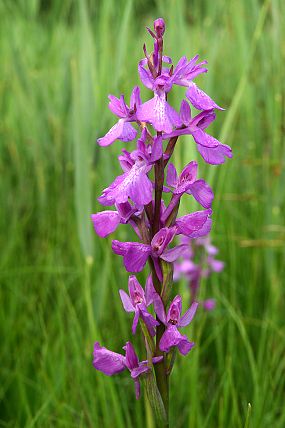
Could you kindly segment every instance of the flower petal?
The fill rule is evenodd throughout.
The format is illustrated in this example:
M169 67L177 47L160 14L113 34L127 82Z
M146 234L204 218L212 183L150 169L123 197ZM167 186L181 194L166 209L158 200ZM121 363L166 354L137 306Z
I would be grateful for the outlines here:
M183 124L187 126L189 126L191 119L191 110L189 105L186 100L182 100L180 110L180 118Z
M140 313L138 308L136 308L135 311L135 315L133 320L132 329L132 334L134 335L136 332L137 327L139 319Z
M187 245L183 244L179 245L178 245L175 247L164 251L160 257L162 259L170 263L174 262L176 260L184 254L187 247Z
M166 325L166 316L164 306L162 301L161 298L158 293L155 293L153 299L153 303L155 312L158 317L162 323Z
M151 74L148 70L145 69L145 66L148 60L144 59L140 61L138 65L138 72L141 80L144 85L145 86L149 89L152 90L154 82L154 80Z
M192 320L196 312L198 305L198 303L194 301L190 307L180 319L179 324L178 322L178 327L184 327L188 325Z
M178 234L182 234L188 236L192 235L192 233L197 231L201 229L210 215L211 215L212 211L211 209L207 209L209 210L199 211L195 212L184 216L177 219L176 221L176 225L178 228Z
M126 116L126 112L125 107L126 106L122 105L121 100L116 97L113 95L109 95L108 97L110 102L109 103L109 109L116 115L121 118L125 118Z
M150 274L147 279L146 281L145 292L146 306L148 306L153 303L153 297L155 292L156 292L154 287L152 279L152 275Z
M91 217L94 227L95 231L99 236L104 238L116 230L117 226L120 224L120 216L118 212L116 211L110 211L106 210L96 214L92 214Z
M190 81L188 90L186 92L186 96L193 105L193 106L199 110L211 110L215 108L215 109L224 110L224 109L220 107L204 92L194 83Z
M126 268L128 272L140 272L143 268L151 251L151 249L149 245L133 242L121 242L113 239L112 244L112 249L114 253L120 255L124 257L124 263Z
M125 366L126 358L122 355L108 350L104 347L101 347L97 341L94 345L93 360L93 366L98 370L109 376L116 374L124 370L127 367Z
M232 149L227 145L220 143L220 145L216 147L212 148L203 146L198 144L197 147L198 150L201 155L206 162L213 165L216 165L224 163L226 159L226 157L231 158L232 158Z
M135 310L135 309L132 303L130 298L126 292L124 290L120 289L119 292L122 303L125 311L128 312L134 312Z
M199 203L205 208L210 208L212 204L212 202L214 198L214 194L211 188L203 179L199 179L189 186L188 191L188 193L191 193L197 201Z
M141 310L141 315L144 322L147 327L149 332L151 336L153 336L155 335L155 331L154 327L158 326L160 324L151 314L146 311L148 310Z
M105 135L104 137L98 139L97 142L100 146L107 146L112 144L115 140L119 138L123 131L124 124L125 120L124 119L120 119Z
M175 166L171 163L169 163L167 171L167 175L166 180L168 186L172 187L176 187L178 179L177 172Z
M124 347L123 348L126 352L125 363L128 368L130 371L139 366L139 361L133 346L131 342L128 341Z
M178 330L176 326L172 325L168 326L161 338L159 345L160 350L165 352L169 352L171 347L177 346L181 354L185 355L191 350L194 345L194 343L189 341L186 335L182 335Z

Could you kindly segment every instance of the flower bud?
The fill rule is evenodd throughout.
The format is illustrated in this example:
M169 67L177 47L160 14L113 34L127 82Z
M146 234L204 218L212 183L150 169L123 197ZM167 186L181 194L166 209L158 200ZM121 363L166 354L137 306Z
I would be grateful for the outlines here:
M154 21L154 29L156 33L157 37L162 37L165 31L165 23L163 19L161 18L159 18Z

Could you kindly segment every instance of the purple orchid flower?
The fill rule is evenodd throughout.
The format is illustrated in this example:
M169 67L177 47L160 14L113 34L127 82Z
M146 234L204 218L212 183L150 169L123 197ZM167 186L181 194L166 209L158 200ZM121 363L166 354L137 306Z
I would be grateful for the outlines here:
M133 201L138 208L142 207L152 201L152 196L153 186L151 181L147 175L155 161L159 159L163 154L161 137L154 138L153 145L144 145L147 138L147 131L145 130L137 143L137 150L130 153L123 149L123 154L119 158L120 164L125 172L114 180L108 188L104 189L102 194L97 200L103 205L109 205L126 203L129 198Z
M132 333L135 334L137 328L139 317L141 317L148 329L151 336L155 336L155 329L154 327L159 325L159 322L155 320L153 316L146 310L148 306L153 303L153 295L155 291L153 285L151 276L149 275L146 283L145 292L144 290L134 275L129 277L128 287L129 291L129 295L123 290L119 290L120 295L123 306L126 312L135 312L132 328Z
M176 233L176 228L162 228L153 238L150 245L136 242L121 242L114 239L112 243L112 248L115 254L123 256L124 260L124 264L128 272L140 272L144 267L149 256L151 256L154 262L157 269L157 273L161 276L161 272L158 268L158 258L167 259L167 252L166 248L168 244L172 241Z
M181 315L182 307L182 303L181 296L177 295L171 303L166 316L163 303L159 295L156 293L154 296L154 305L155 311L158 317L161 321L166 327L166 329L162 336L160 340L159 346L160 350L165 352L169 352L171 347L177 347L180 353L184 355L188 354L194 345L194 343L189 341L186 335L182 335L177 328L186 327L192 320L196 312L198 306L198 302L193 302L189 309L185 313L182 317Z
M184 99L181 104L180 113L180 117L183 124L183 127L174 131L169 134L164 134L162 139L168 139L168 138L191 134L196 142L198 151L206 162L210 164L221 164L225 162L225 157L232 158L232 149L227 145L223 144L213 137L205 132L204 131L216 117L214 112L211 110L204 110L193 118L191 118L191 111L188 103Z
M104 238L115 231L120 223L122 224L131 223L134 228L136 224L132 224L130 220L131 216L137 212L137 209L128 202L123 202L125 203L117 204L117 211L106 210L95 214L92 214L91 217L94 227L95 231L99 236Z
M107 133L104 137L98 139L97 141L100 146L106 146L110 145L117 139L125 142L132 141L136 137L137 133L136 129L129 123L137 121L136 111L138 107L141 103L140 94L140 90L137 85L133 90L131 95L130 102L130 108L126 105L123 94L119 99L113 95L109 95L109 107L112 112L119 117L118 121Z
M162 74L155 78L152 75L145 67L147 63L147 59L140 60L138 71L143 84L154 92L154 97L150 100L140 105L137 111L137 117L140 121L149 123L159 132L163 131L167 133L170 133L174 127L178 127L182 125L179 115L169 104L166 100L166 94L172 89L171 77L168 69L163 69ZM172 60L167 57L163 57L164 61L170 62Z
M204 208L209 208L211 207L214 196L213 192L209 185L202 179L196 180L198 165L196 161L192 161L185 167L179 177L178 177L176 169L172 163L169 164L167 172L167 176L166 180L169 187L173 188L172 192L173 196L171 201L169 205L162 215L162 221L165 222L167 218L171 213L172 211L177 205L182 195L185 193L192 195Z
M126 352L125 356L121 355L121 354L110 351L104 347L101 347L97 341L94 345L93 360L93 364L94 368L100 371L109 376L119 373L127 369L131 372L131 376L135 383L136 398L139 399L140 395L140 382L139 377L143 374L151 371L151 368L147 360L139 362L138 358L132 345L129 341L123 348ZM161 361L164 357L152 357L152 363L155 364Z

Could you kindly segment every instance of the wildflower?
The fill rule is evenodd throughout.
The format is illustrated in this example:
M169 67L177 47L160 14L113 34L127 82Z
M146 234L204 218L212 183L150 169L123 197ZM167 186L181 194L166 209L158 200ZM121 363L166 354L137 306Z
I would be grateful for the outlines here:
M140 90L137 86L133 89L130 101L130 108L126 105L123 94L119 99L113 95L109 95L109 109L116 115L120 118L116 124L110 129L104 137L98 139L97 141L100 146L107 146L113 143L117 139L125 142L132 141L136 137L137 133L136 129L129 122L137 122L136 111L141 102L140 97Z
M191 306L185 313L183 316L181 316L182 304L181 298L178 294L172 301L166 315L163 303L159 295L156 293L154 296L154 305L155 311L158 317L161 321L166 327L166 329L162 336L160 340L159 346L160 350L165 352L169 352L171 347L177 347L181 354L185 355L191 350L195 343L189 341L186 335L182 335L177 328L186 327L192 320L196 312L198 306L198 302L193 302Z
M142 287L134 275L129 277L128 287L129 291L129 295L123 290L119 290L120 295L123 306L126 312L135 312L132 328L132 333L135 335L139 318L140 316L148 328L150 335L155 336L155 331L154 326L160 325L147 310L147 307L153 302L153 298L154 288L152 282L151 276L148 277L146 284L146 291L144 291Z

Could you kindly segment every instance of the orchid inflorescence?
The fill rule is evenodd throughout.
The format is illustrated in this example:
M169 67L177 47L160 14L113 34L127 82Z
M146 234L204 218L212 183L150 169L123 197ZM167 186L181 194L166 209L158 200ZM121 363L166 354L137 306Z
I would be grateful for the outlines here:
M142 103L140 95L140 89L137 85L132 92L128 106L124 97L109 96L109 108L119 119L104 137L98 139L99 146L107 146L118 140L129 142L137 138L136 149L132 151L123 150L118 159L123 171L102 193L98 200L104 206L115 206L115 210L106 210L91 216L96 233L101 237L105 237L115 231L119 224L129 224L137 234L138 242L112 241L113 253L122 256L126 270L132 274L129 278L128 294L123 290L119 291L124 311L134 313L132 333L136 333L139 323L144 339L147 359L140 362L131 343L124 345L125 355L113 352L95 343L93 366L107 375L113 375L128 368L135 383L136 397L140 397L140 379L144 378L151 404L161 418L167 420L168 406L168 378L173 366L177 349L183 355L187 354L195 344L179 331L191 322L199 304L194 299L188 309L182 316L182 299L178 294L171 300L173 277L173 264L189 247L189 240L201 238L208 235L211 229L213 191L203 179L198 178L198 165L196 161L189 162L179 175L170 160L180 135L192 135L198 151L206 163L217 165L232 157L231 149L204 131L216 117L215 110L223 110L192 81L199 75L206 72L206 61L199 62L198 54L189 61L184 55L174 68L171 58L163 55L163 35L165 31L164 19L160 18L154 21L154 30L147 28L154 41L154 48L150 55L143 46L145 57L138 63L138 71L142 84L154 93L149 101ZM192 118L190 106L186 100L182 100L179 113L168 103L167 96L175 85L186 87L186 97L192 106L200 112ZM180 200L183 194L192 195L204 209L178 217ZM148 261L150 272L144 289L133 274L142 271ZM181 236L181 243L170 247L176 236ZM169 203L165 202L164 195L168 195ZM153 305L153 313L148 309Z

